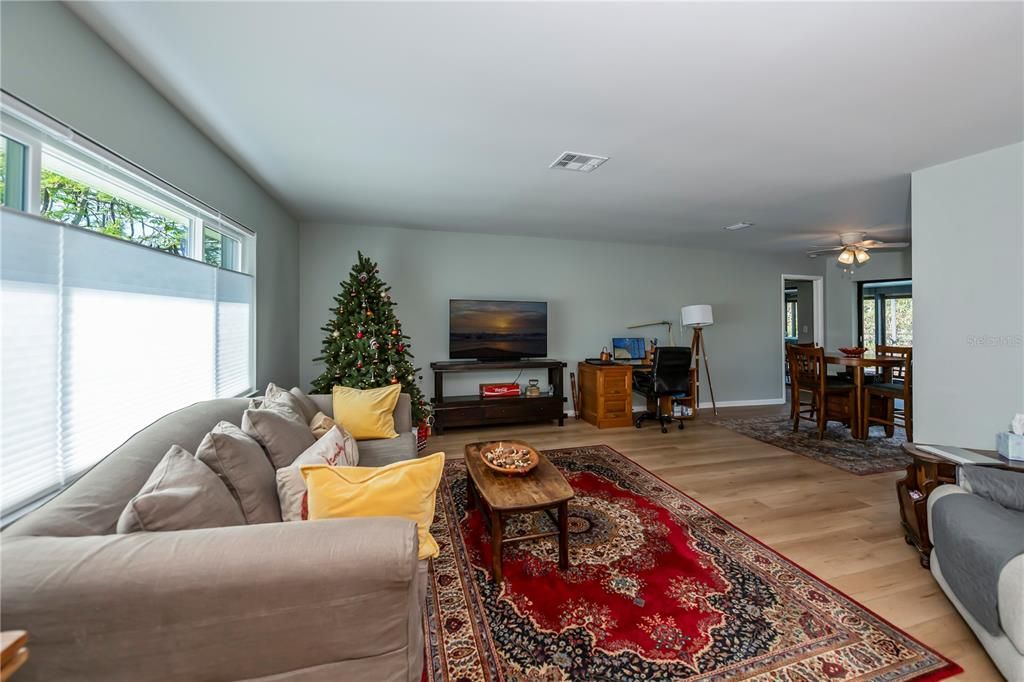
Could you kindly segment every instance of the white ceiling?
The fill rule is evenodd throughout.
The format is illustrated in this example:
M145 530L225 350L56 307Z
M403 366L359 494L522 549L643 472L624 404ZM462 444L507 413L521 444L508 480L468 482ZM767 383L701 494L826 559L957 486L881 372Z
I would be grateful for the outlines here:
M910 171L1024 139L1022 3L481 3L89 2L69 6L300 219L454 230L778 250L835 242L839 231L866 230L872 238L907 238ZM611 160L590 175L547 169L564 150L611 156ZM721 227L746 220L758 224L752 231L724 232Z

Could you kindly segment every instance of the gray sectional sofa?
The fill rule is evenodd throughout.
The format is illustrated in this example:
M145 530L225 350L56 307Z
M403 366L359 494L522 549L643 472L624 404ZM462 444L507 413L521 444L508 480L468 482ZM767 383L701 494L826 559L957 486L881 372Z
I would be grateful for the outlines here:
M128 440L57 497L6 528L0 536L0 583L4 628L28 630L31 658L17 676L18 682L69 680L139 681L330 680L419 681L423 663L422 605L426 587L426 562L419 562L416 526L412 521L394 518L337 519L154 533L116 534L118 517L173 443L194 452L204 435L221 420L239 425L249 400L230 399L201 402L165 416ZM394 415L399 439L359 442L360 465L376 466L416 456L408 395L402 395ZM332 416L331 396L311 396L323 412Z
M930 556L930 569L935 579L981 643L1000 672L1011 682L1024 682L1024 473L979 467L961 467L958 472L958 485L941 485L930 493L928 500L928 531L934 546Z

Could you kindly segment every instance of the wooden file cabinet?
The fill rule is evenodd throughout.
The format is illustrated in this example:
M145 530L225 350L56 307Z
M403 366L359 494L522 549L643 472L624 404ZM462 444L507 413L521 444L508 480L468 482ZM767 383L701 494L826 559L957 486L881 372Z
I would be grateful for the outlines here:
M577 365L582 401L578 407L584 420L600 428L626 427L632 425L632 367L623 365L593 365L581 362Z

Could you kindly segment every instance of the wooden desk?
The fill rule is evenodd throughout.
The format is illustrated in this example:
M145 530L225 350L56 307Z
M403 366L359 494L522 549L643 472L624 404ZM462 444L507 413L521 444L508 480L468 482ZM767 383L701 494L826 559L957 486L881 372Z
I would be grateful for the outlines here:
M903 364L902 358L890 356L877 356L873 353L866 353L862 356L854 357L846 356L837 351L826 351L824 360L829 365L838 365L853 368L855 392L850 428L852 437L863 440L867 438L868 433L862 422L863 411L869 407L864 404L864 367L896 368Z
M636 365L625 364L607 365L594 365L580 361L578 368L581 402L577 407L583 419L601 429L606 428L624 427L632 425L632 375Z
M928 533L927 510L927 498L934 489L943 484L955 484L958 464L952 461L922 450L914 443L905 443L902 448L913 460L907 467L905 477L896 483L902 525L904 530L906 542L916 548L920 555L920 563L925 569L929 567L932 545ZM995 451L972 449L972 451L990 458L999 463L985 466L990 466L1024 472L1024 464L1007 460L999 456Z

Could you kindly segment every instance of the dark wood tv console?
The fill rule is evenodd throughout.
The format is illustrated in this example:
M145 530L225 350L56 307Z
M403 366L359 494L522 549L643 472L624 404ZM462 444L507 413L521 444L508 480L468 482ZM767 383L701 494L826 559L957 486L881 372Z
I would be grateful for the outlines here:
M487 361L457 360L433 362L429 365L434 373L435 391L432 399L435 432L442 435L447 427L492 425L544 420L558 420L559 426L563 426L566 415L564 411L563 369L567 366L565 362L548 359L508 361ZM482 398L479 394L471 395L448 396L444 394L444 378L446 374L500 370L532 370L547 369L548 384L554 387L554 394L535 397L516 397Z

